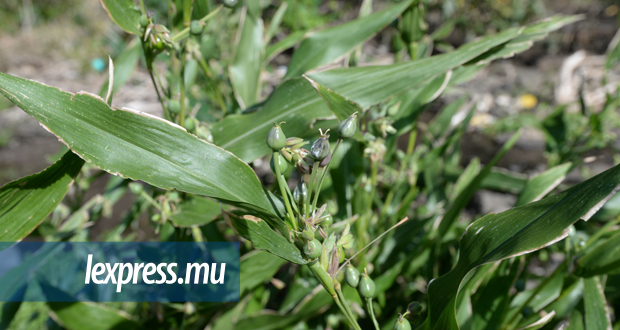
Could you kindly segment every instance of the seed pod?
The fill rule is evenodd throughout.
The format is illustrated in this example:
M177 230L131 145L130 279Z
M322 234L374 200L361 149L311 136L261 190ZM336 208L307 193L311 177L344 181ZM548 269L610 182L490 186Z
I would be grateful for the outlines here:
M307 199L308 191L307 187L304 181L300 180L297 185L293 193L293 197L296 203L299 205L303 204Z
M189 132L193 132L195 130L196 124L196 119L187 117L184 123L184 125L185 129Z
M157 213L153 215L152 214L151 220L155 222L157 222L161 220L161 214Z
M358 292L362 297L367 299L372 298L373 298L375 294L376 288L374 281L367 275L366 274L362 274L360 280L358 288Z
M308 240L314 240L314 234L313 230L307 229L302 232L302 233L304 237Z
M286 137L282 131L280 124L274 122L274 125L268 133L266 141L267 145L274 151L278 151L285 147L286 143Z
M296 137L286 138L286 146L288 147L292 147L304 142L305 141L301 138ZM293 148L291 149L295 149L297 148Z
M408 320L406 319L401 315L397 320L394 325L394 330L410 330L412 329L410 324Z
M347 284L354 288L358 286L360 278L360 272L354 267L350 265L348 265L346 270L345 273L345 277Z
M320 242L316 239L312 239L314 240L308 240L304 247L303 251L309 258L314 259L319 258L317 257L321 256L322 250L322 246Z
M171 113L176 114L180 113L181 107L180 101L175 99L169 99L168 102L168 109L170 112Z
M327 135L327 130L324 135L322 132L320 137L312 145L310 153L315 161L321 161L329 155L330 151L329 135Z
M354 113L340 123L338 129L340 137L344 139L352 137L355 133L357 129L357 113Z
M523 292L525 289L525 281L522 279L520 279L516 281L515 285L515 289L519 292Z
M280 170L280 174L284 174L288 168L288 164L284 157L279 153L278 153L272 157L270 161L270 165L271 169L274 174L276 173L275 169L274 160L278 163Z
M190 33L193 35L198 36L202 34L204 27L201 22L197 20L193 20L190 24Z
M143 186L140 183L136 182L132 182L128 184L131 192L137 195L141 194L143 190Z
M238 4L238 0L223 0L224 7L225 6L229 8L233 8Z
M139 19L139 23L142 28L146 28L150 23L150 21L147 15L141 15Z

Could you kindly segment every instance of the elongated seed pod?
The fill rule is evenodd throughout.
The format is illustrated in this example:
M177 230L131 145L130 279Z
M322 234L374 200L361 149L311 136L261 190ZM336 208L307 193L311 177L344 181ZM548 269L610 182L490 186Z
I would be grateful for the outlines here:
M347 284L354 288L358 286L360 279L360 272L354 267L350 265L348 265L345 274L345 276Z
M358 292L362 297L367 299L369 298L373 298L375 294L376 288L374 281L367 275L366 274L362 274L358 287Z

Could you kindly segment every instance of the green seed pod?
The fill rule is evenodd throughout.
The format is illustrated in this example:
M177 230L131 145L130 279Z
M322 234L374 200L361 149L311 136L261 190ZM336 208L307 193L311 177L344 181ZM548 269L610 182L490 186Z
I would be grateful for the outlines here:
M267 135L266 143L273 151L278 151L285 147L286 143L286 137L282 131L280 124L274 123L274 125Z
M224 7L225 6L229 8L233 8L238 4L238 0L223 0Z
M518 292L523 292L525 289L525 281L522 279L516 280L515 287Z
M146 28L150 23L150 21L147 15L141 15L139 19L139 23L142 28Z
M315 161L321 161L327 157L330 153L330 144L328 139L330 135L322 134L321 133L321 137L314 142L311 148L310 154L311 154Z
M367 299L372 298L374 297L376 288L374 281L367 275L366 274L362 274L359 284L358 288L358 292L362 297Z
M280 174L284 174L288 168L288 164L284 157L279 153L278 153L272 157L270 161L270 165L271 169L274 174L276 173L274 164L274 160L277 161L280 169Z
M397 320L394 325L394 330L410 330L412 329L410 324L408 320L401 316Z
M132 182L128 184L131 192L137 195L141 194L143 191L143 187L140 183L136 182Z
M357 128L357 113L352 114L352 115L341 122L340 123L338 129L340 137L344 139L352 137L356 132Z
M316 259L317 258L321 255L322 251L322 246L320 242L316 239L314 239L307 241L307 242L304 246L303 252L310 258L312 259ZM374 285L373 283L373 287L374 289Z
M154 214L151 218L152 221L157 222L161 220L161 214L157 213L158 214Z
M360 279L360 272L354 267L350 265L348 265L346 270L345 273L345 277L347 284L354 288L358 286Z
M303 204L307 199L308 195L308 191L307 186L303 180L300 180L297 185L293 193L293 197L296 203L299 205Z
M197 20L193 20L190 24L190 33L193 35L198 36L202 34L203 32L204 27L201 22Z
M304 237L308 240L314 240L314 232L312 230L308 229L307 229L302 232L302 233Z
M332 216L330 215L332 214L328 214L325 218L321 223L321 227L325 228L329 228L333 223L334 221Z
M184 123L184 125L185 129L189 132L193 132L195 130L196 124L196 120L193 118L187 117Z
M170 112L171 113L176 114L180 113L181 107L180 101L175 99L169 99L168 102L168 109Z

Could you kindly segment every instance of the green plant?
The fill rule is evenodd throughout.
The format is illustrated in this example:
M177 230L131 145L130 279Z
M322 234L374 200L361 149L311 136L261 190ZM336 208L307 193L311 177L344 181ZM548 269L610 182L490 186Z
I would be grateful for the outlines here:
M55 164L43 171L0 188L0 239L17 242L34 231L46 240L88 240L88 222L100 219L129 189L137 199L121 223L101 237L105 240L132 240L140 214L149 214L157 239L175 241L211 241L244 239L242 263L241 300L238 304L85 304L3 304L1 325L42 327L47 319L27 316L53 314L54 320L67 329L98 328L199 329L254 329L329 328L460 329L506 329L551 327L568 320L573 328L606 329L612 327L604 296L617 305L616 291L603 291L604 283L615 290L618 255L600 256L616 245L618 212L604 222L587 221L619 190L619 165L546 198L555 190L581 154L564 150L548 171L528 179L493 168L520 137L517 131L485 167L476 159L461 169L459 144L474 111L468 110L459 123L453 121L466 98L447 104L427 126L417 119L446 88L465 81L491 61L524 51L547 34L579 18L557 17L483 37L445 54L430 57L431 42L425 31L423 3L411 0L398 2L377 13L365 13L356 19L309 34L292 32L287 38L271 43L288 5L282 2L266 28L262 13L268 6L261 1L221 5L187 0L169 1L168 18L153 16L142 1L138 10L130 0L101 0L114 23L138 39L123 54L141 50L163 110L163 119L112 106L112 99L138 61L136 57L121 54L110 70L110 81L98 96L83 92L74 94L0 72L0 92L60 138L70 149ZM411 59L389 65L339 68L320 72L309 71L355 51L363 42L401 16L398 31ZM493 189L518 195L517 206L504 212L465 219L461 213L479 189ZM298 43L284 80L265 98L261 76L274 56ZM551 264L549 255L559 251L564 257L548 277L525 270L525 264ZM106 173L113 173L103 195L82 201L91 183ZM273 187L264 187L256 173L267 155L273 172ZM240 25L231 47L215 46L211 38L234 39L224 31L232 20ZM157 72L157 61L167 65L167 72ZM77 188L60 204L72 184Z

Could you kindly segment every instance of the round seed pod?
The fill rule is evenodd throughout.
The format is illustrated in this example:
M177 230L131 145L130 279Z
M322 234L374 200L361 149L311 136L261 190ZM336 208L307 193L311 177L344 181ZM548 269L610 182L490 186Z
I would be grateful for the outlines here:
M278 151L285 147L286 143L286 137L282 131L280 124L274 123L274 125L268 133L266 140L267 145L274 151Z
M180 113L181 107L180 101L175 99L169 99L168 102L168 109L170 112L171 113L176 114Z
M523 292L525 289L525 284L526 284L524 280L522 279L516 280L515 287L518 292Z
M293 197L296 203L299 204L303 204L307 199L308 195L308 191L307 186L303 180L300 180L297 185L293 193Z
M150 21L147 15L141 15L139 19L139 23L142 28L146 28L150 23Z
M410 324L408 320L401 316L397 320L394 325L394 330L410 330L412 329Z
M196 124L196 120L193 118L189 118L189 117L185 119L184 125L185 129L189 132L193 132L195 130Z
M322 136L314 142L311 148L310 152L315 161L321 161L327 157L329 155L330 151L330 144L328 138L328 136Z
M312 230L308 229L307 229L302 232L302 233L305 238L309 240L313 240L314 238L314 232Z
M276 173L275 169L274 160L278 163L280 169L280 173L283 174L288 168L288 164L284 157L279 153L278 153L272 157L270 161L270 165L271 169L274 174Z
M193 20L190 24L190 33L193 35L198 36L202 34L204 29L204 27L201 22L197 20Z
M238 4L238 0L223 0L224 7L225 6L229 8L233 8Z
M374 281L367 275L362 273L358 287L358 292L362 297L367 299L372 298L373 298L375 294L376 288Z
M132 182L128 184L131 192L137 195L141 194L143 190L143 186L140 183L136 182Z
M333 218L331 214L328 214L325 219L321 222L321 226L324 228L329 228L334 222Z
M341 122L340 123L338 129L341 138L345 139L348 138L352 137L355 133L357 129L357 113L354 113L354 114L350 116Z
M348 265L346 270L345 273L345 277L347 284L354 288L358 286L360 279L360 272L354 267L350 265Z
M316 239L312 239L314 240L308 240L304 247L303 251L309 258L314 259L318 258L321 255L322 251L322 247L321 242Z

